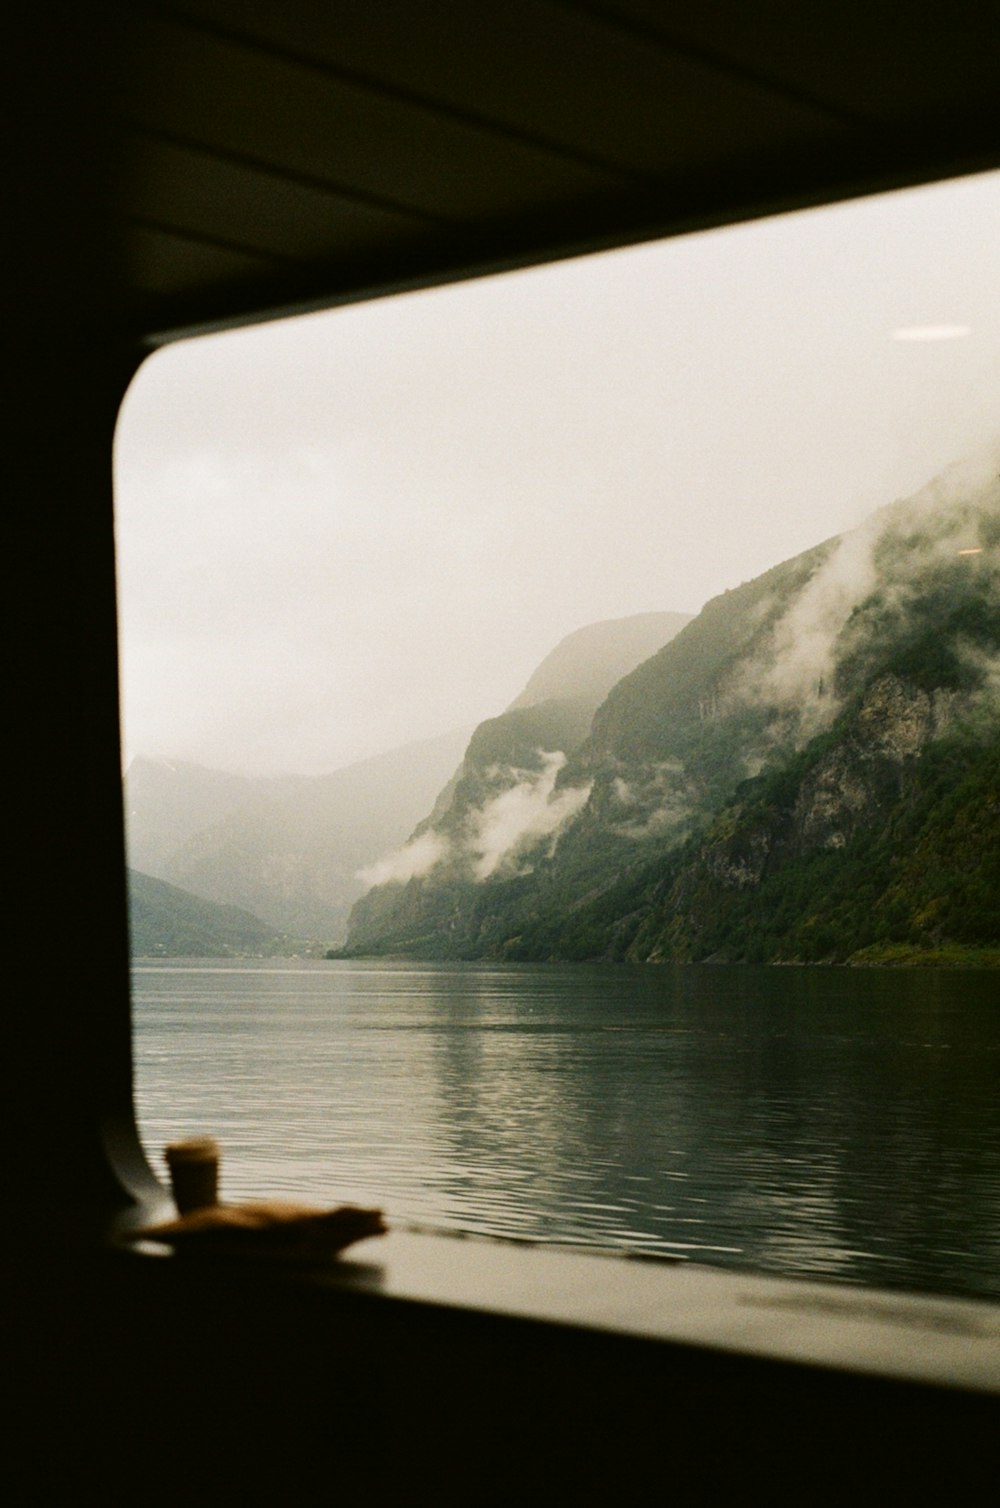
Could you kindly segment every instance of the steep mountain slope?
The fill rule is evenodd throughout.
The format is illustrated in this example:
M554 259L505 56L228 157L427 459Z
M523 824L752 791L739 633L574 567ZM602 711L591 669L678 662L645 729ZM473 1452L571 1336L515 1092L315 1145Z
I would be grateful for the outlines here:
M490 806L468 804L458 832L439 814L424 833L426 867L403 885L384 887L359 903L352 919L350 950L417 952L429 956L836 959L884 944L936 945L1000 943L996 753L1000 736L1000 490L997 455L978 468L957 469L909 500L889 506L851 534L824 544L717 598L671 642L618 683L594 716L590 736L549 774L533 831L483 866L468 838L480 832Z
M840 961L894 945L934 949L955 945L982 949L1000 944L1000 758L993 743L978 745L955 732L934 736L940 713L932 698L887 675L873 685L834 750L819 756L797 784L773 782L728 811L670 882L660 880L627 954L636 958Z

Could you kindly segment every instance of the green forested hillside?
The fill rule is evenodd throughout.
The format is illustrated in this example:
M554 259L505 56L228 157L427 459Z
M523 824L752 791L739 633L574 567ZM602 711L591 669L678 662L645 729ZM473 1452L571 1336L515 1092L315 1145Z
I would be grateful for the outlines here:
M993 949L1000 964L1000 753L956 738L940 741L902 777L896 798L873 803L869 821L859 825L842 846L809 846L796 841L796 802L801 789L782 778L762 781L738 803L725 809L707 831L665 860L652 863L606 897L584 909L572 928L556 927L548 940L550 955L603 956L658 961L845 962L868 950L871 959L900 950Z
M287 956L309 952L309 945L305 940L278 933L264 921L237 907L219 905L130 868L127 872L128 887L130 943L133 957L174 957Z

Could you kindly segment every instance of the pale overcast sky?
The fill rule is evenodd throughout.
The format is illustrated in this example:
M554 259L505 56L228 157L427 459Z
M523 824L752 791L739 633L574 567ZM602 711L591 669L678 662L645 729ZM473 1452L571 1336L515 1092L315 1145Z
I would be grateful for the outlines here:
M590 622L661 608L696 612L708 598L854 523L1000 435L1000 174L991 174L188 341L156 353L138 374L122 410L116 452L125 756L156 755L244 773L319 772L498 714L516 696L541 658L566 634Z

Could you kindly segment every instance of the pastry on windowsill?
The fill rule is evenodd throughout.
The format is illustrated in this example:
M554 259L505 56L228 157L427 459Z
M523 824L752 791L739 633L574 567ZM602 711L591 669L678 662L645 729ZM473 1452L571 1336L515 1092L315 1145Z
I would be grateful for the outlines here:
M263 1200L236 1204L215 1204L196 1209L171 1220L138 1231L135 1238L169 1244L179 1253L195 1255L247 1255L272 1260L313 1261L331 1257L357 1241L387 1232L382 1211L345 1205L330 1210L281 1200Z

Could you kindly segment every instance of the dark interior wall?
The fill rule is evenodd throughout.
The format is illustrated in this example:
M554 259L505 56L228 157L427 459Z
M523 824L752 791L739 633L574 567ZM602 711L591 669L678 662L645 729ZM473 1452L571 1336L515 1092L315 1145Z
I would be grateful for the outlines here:
M106 1502L259 1501L340 1503L345 1497L399 1504L651 1502L841 1503L866 1496L885 1502L989 1500L998 1417L994 1400L534 1323L412 1305L325 1287L125 1258L116 1263L81 1263L42 1284L49 1301L5 1287L16 1306L7 1470L26 1455L33 1502L72 1502L89 1491Z
M109 317L119 270L103 212L115 133L106 109L106 82L116 48L107 8L60 5L47 9L16 3L8 14L0 90L5 197L4 270L0 291L5 376L0 422L8 532L5 590L9 627L6 716L9 769L5 852L10 922L9 1004L4 1016L8 1145L30 1142L31 1155L5 1158L5 1211L16 1227L99 1225L124 1196L105 1152L106 1124L128 1125L131 1115L131 1062L119 751L113 500L113 437L120 401L143 352Z
M97 1130L105 1110L127 1115L130 1062L120 780L117 747L117 668L110 445L122 386L132 362L92 340L51 336L6 346L11 384L4 407L5 463L16 537L9 559L7 596L12 612L9 743L13 772L6 858L19 900L14 967L22 978L7 1011L7 1027L14 1037L9 1062L32 1141L31 1159L14 1159L8 1177L26 1179L21 1196L52 1210L54 1192L90 1211L109 1174Z

